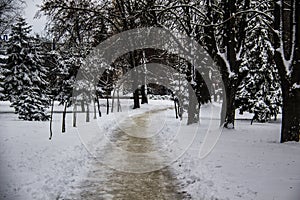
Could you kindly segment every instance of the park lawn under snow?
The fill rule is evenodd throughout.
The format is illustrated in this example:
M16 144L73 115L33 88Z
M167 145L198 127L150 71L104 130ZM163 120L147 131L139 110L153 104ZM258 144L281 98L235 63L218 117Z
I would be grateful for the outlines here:
M236 130L224 130L217 144L211 153L203 159L198 158L201 143L205 134L198 134L189 150L178 160L170 166L176 173L183 190L187 191L193 199L263 199L296 200L300 199L300 147L299 143L279 144L280 122L272 122L263 124L257 123L250 125L251 114L237 117L244 120L236 120ZM72 127L72 114L67 114L67 130L65 134L60 134L61 114L54 114L54 138L49 142L49 122L27 122L18 120L17 116L6 111L11 111L7 103L0 102L0 157L0 180L1 184L0 199L24 200L31 199L55 199L67 195L70 188L81 180L88 170L91 156L84 145L92 145L87 143L92 142L97 143L89 133L89 128L84 129L86 142L82 142L83 131ZM115 114L121 119L129 115L139 114L149 110L167 107L174 104L170 101L150 101L149 105L142 105L142 109L130 110L126 99L122 103L123 112ZM117 125L112 114L107 116L103 112L103 117L98 120L99 129L106 132L112 131ZM169 135L166 131L173 132L180 122L175 119L166 124L165 135ZM201 111L202 115L208 115L210 106L203 106ZM171 119L174 115L174 110L168 109L164 114ZM204 117L199 126L206 126L209 121ZM78 127L84 119L83 113L79 117ZM168 143L170 138L162 137ZM219 107L218 103L211 106Z
M190 166L191 174L200 174L196 177L202 177L207 184L202 185L201 179L188 187L195 197L204 195L204 199L208 199L212 196L221 199L255 199L266 200L270 199L279 200L300 200L300 144L292 142L281 144L279 142L281 126L279 122L261 123L255 123L250 126L250 120L245 120L243 116L238 116L238 118L243 118L244 120L236 120L236 130L230 130L224 129L221 136L213 150L205 159L197 160L196 153L199 149L201 138L195 141L194 145L188 153L193 159L198 161Z

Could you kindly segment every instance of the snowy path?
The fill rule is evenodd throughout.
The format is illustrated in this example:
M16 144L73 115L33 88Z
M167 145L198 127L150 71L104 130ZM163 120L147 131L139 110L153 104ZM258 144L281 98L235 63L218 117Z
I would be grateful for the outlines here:
M61 114L54 114L54 138L49 142L49 122L31 122L19 120L16 115L10 113L11 109L6 102L0 102L0 199L10 200L97 199L181 199L185 198L209 200L215 199L234 200L264 200L268 199L281 200L300 200L300 180L300 144L291 142L282 144L278 143L280 132L280 119L276 122L250 124L252 115L248 113L238 117L235 130L224 130L212 152L204 159L199 159L199 149L205 135L205 131L209 121L210 105L204 105L201 109L202 117L196 138L193 139L192 131L194 126L186 126L186 116L182 122L174 118L174 109L167 109L174 104L170 101L150 101L148 105L143 105L141 109L131 110L131 101L122 100L122 112L111 113L95 120L91 118L91 122L85 123L85 113L78 114L78 128L72 128L72 113L67 113L67 132L61 135ZM131 171L135 172L139 169L145 170L161 166L167 166L162 170L145 173L127 173L123 171ZM157 153L138 157L132 157L132 153L153 152L155 149ZM173 137L180 126L185 133L181 137ZM92 158L86 147L94 152L98 159ZM149 139L136 138L132 136L147 137L154 136ZM186 149L184 144L188 144L193 142L190 148ZM63 107L56 107L56 110L61 111ZM178 156L181 152L185 152L182 156ZM174 159L164 159L169 156ZM112 144L119 148L112 148Z
M155 124L159 127L163 126L163 112L169 108L165 109L157 110L127 118L111 133L107 135L110 142L115 145L106 144L103 148L99 148L97 155L98 159L95 158L91 163L91 169L79 185L74 188L75 194L68 194L66 199L120 199L124 200L141 199L183 199L188 198L188 195L180 191L180 184L176 178L176 173L170 166L159 170L151 170L151 164L160 162L160 158L150 157L153 159L147 159L147 152L152 152L161 148L160 141L164 141L159 136L158 131L152 132L153 128L150 124ZM150 172L138 173L133 169L137 166L142 166L138 169L147 170ZM131 153L139 153L138 158L132 158ZM117 169L121 165L125 171L114 170L115 165ZM149 128L151 128L151 132L148 132ZM157 134L153 137L152 133Z

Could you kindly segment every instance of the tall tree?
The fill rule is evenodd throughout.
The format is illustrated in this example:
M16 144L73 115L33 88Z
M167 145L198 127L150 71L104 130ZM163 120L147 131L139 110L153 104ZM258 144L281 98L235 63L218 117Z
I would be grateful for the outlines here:
M205 1L205 10L204 15L208 17L203 21L206 25L199 28L199 37L203 37L201 39L203 45L219 67L224 85L225 99L227 101L223 101L223 107L227 111L222 113L222 120L224 123L224 127L230 128L234 128L235 112L236 107L235 102L235 96L239 85L245 75L244 71L240 69L242 61L242 56L244 48L247 23L247 14L243 14L242 11L249 9L250 4L249 0L240 1L234 0L217 1L211 0Z
M3 73L4 75L4 71L8 70L6 68L5 70L5 65L7 61L6 50L3 48L1 48L0 51L0 101L6 100L5 99L4 82L5 75L4 77Z
M48 115L46 109L48 105L47 86L46 75L47 71L43 64L42 51L39 47L38 39L33 39L29 34L31 30L31 27L27 25L24 19L20 17L17 20L16 24L12 26L11 31L10 38L7 44L8 45L7 52L7 62L5 66L4 77L4 85L5 94L10 101L18 114L20 119L29 120L48 120Z
M91 1L87 0L45 0L41 6L39 11L49 17L49 20L47 24L47 30L52 34L56 41L61 44L60 46L68 49L73 48L88 48L93 47L99 44L106 36L106 28L103 22L103 17L102 12L104 12L102 2Z
M144 1L131 0L127 1L121 0L114 0L110 9L109 18L110 18L109 22L112 30L113 30L112 34L115 34L132 29L139 28L147 26L157 26L157 17L153 11L150 10L155 3L155 1ZM138 66L146 63L148 53L143 50L135 50L131 52L124 56L125 62L129 64L129 68L124 70L127 71L131 69L132 77L136 77L141 76L145 78L147 70L145 64L143 71L137 69ZM140 107L139 95L141 90L142 98L142 103L147 103L147 94L146 89L147 89L145 81L140 86L135 78L132 83L133 95L134 104L133 107L134 109ZM133 42L132 40L127 42Z
M1 0L0 3L0 35L7 33L11 26L19 15L21 10L24 5L24 1L22 0Z
M274 59L279 72L283 97L282 119L281 138L280 142L295 141L299 141L300 129L300 109L299 105L300 99L300 28L300 2L297 0L278 0L274 2L274 44Z
M273 54L269 26L264 22L269 20L265 17L253 12L248 14L248 24L245 42L245 52L243 55L243 61L240 67L247 72L247 76L244 78L239 86L235 99L236 107L239 108L240 113L246 112L255 113L254 118L261 122L267 121L272 116L276 117L278 113L282 102L281 99L281 91L278 71L273 60ZM256 7L257 11L263 12L272 8L272 2L268 1L259 2L257 1L251 1L251 7Z
M215 0L197 1L181 0L183 1L169 2L168 4L161 6L161 12L169 11L174 15L173 19L179 22L183 30L187 33L191 32L190 36L194 37L197 42L204 47L204 48L215 62L219 68L225 88L223 88L226 97L223 103L222 122L226 128L234 128L235 110L236 108L234 99L239 85L246 73L240 69L242 61L242 55L244 52L244 47L247 24L247 12L244 12L249 9L250 4L250 0L229 0L221 1ZM179 7L183 12L177 12Z
M49 17L49 19L47 27L49 32L54 37L54 41L57 43L54 58L59 59L55 61L58 65L54 68L58 75L57 77L60 84L61 85L53 84L59 86L58 94L54 95L64 106L62 132L65 132L65 125L66 107L71 105L74 85L78 69L82 66L83 60L89 52L89 50L97 45L107 37L107 30L106 25L103 20L102 7L106 3L84 0L73 0L69 1L65 0L64 1L58 0L45 0L41 6L40 11ZM87 95L83 94L81 100L83 111L86 104L87 107L91 97ZM76 112L75 110L73 125L76 125ZM89 114L87 108L87 120Z
M168 29L173 30L175 34L179 32L195 40L199 43L202 41L198 41L197 33L199 20L198 9L200 5L201 1L181 0L179 1L164 1L156 2L156 5L154 7L157 12L158 20L158 24L163 27L168 27ZM209 70L205 69L208 66L202 67L201 73L195 69L194 63L185 61L187 62L179 68L187 68L183 70L176 69L179 71L183 72L186 79L191 87L187 88L189 96L188 111L188 124L197 123L199 122L199 115L200 107L201 103L206 103L210 98L207 86L203 79L203 76L208 76ZM193 51L193 46L189 46L192 44L184 44L189 51Z
M0 100L5 100L5 96L4 94L5 92L3 86L5 77L3 75L4 71L7 71L4 69L4 65L6 61L6 48L5 43L7 42L8 38L8 34L11 26L15 21L17 17L20 13L20 11L24 3L24 1L18 0L0 0Z

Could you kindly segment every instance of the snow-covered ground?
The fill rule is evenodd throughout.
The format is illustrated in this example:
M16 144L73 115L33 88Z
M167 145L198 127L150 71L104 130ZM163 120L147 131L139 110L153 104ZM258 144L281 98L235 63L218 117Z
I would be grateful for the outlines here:
M0 165L1 199L19 200L28 199L55 199L61 190L64 190L66 185L74 179L73 175L82 172L84 164L88 155L77 134L76 129L71 128L70 124L69 116L67 116L68 121L67 126L67 133L60 135L60 119L61 115L55 114L54 125L54 136L53 140L49 141L49 122L27 122L19 120L16 115L9 113L0 113L0 133L1 143L0 152L1 160ZM9 111L10 108L2 106L0 111Z
M279 144L280 122L272 122L263 124L257 123L250 125L251 114L238 117L235 130L224 130L215 147L211 153L203 159L199 159L199 149L205 135L201 130L195 139L189 138L185 142L193 142L191 148L187 150L183 156L169 166L173 170L181 184L182 190L188 192L193 199L261 199L296 200L300 199L300 143ZM78 128L72 128L72 115L67 113L67 133L60 134L61 114L54 114L54 138L49 142L49 122L27 122L18 120L16 115L8 112L12 110L5 101L0 103L0 199L22 200L33 199L56 199L63 198L74 185L78 185L90 168L90 162L93 158L89 150L101 137L95 139L95 135L91 134L93 126L88 127L84 121L85 115L79 113ZM174 104L170 101L151 100L149 105L142 105L143 109L131 110L127 100L122 100L122 106L123 112L107 115L103 113L103 117L97 120L97 128L101 131L108 133L114 130L118 125L115 119L122 120L129 116L141 114L153 109L165 108ZM166 119L172 119L165 123L162 132L162 143L179 145L181 141L172 140L172 133L180 126L185 126L185 117L182 123L174 118L174 110L169 109L161 112ZM209 113L211 106L203 106L201 113L203 117L199 127L207 127L209 121L207 117ZM91 113L91 124L96 121ZM192 125L188 130L192 130L197 125ZM179 152L182 146L178 145ZM217 103L212 106L219 107ZM57 110L62 108L56 107Z
M207 199L214 197L218 199L256 199L265 200L269 199L276 200L300 200L300 144L292 142L281 144L279 143L281 122L257 123L250 124L250 115L248 115L249 120L246 120L247 116L238 116L241 120L236 120L236 130L230 130L224 129L222 134L212 152L204 159L200 160L196 157L201 141L201 136L196 139L194 144L182 160L184 162L192 157L191 164L187 164L191 175L201 179L187 186L188 191L192 193L195 199L203 195Z

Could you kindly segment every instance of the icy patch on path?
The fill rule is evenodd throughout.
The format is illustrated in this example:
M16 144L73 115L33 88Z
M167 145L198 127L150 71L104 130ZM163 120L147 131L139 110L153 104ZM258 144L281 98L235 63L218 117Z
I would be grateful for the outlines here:
M120 199L124 200L139 199L188 199L190 196L181 190L180 182L177 181L178 174L176 174L172 167L167 167L163 169L148 172L140 173L136 171L126 172L113 169L113 164L120 162L125 169L134 169L133 166L139 165L142 169L145 167L151 169L151 164L162 161L157 157L149 157L149 162L142 157L148 152L157 151L161 146L160 142L165 142L165 138L158 136L164 133L164 124L157 124L157 118L163 120L162 112L169 108L165 108L160 110L153 110L149 113L131 115L131 119L134 124L126 119L120 123L118 128L107 134L109 141L115 144L118 149L114 149L112 145L106 144L98 148L97 157L91 163L91 169L87 175L78 185L73 187L73 192L64 194L63 199L97 199L101 198L110 199ZM162 129L159 127L151 126L152 133L155 137L136 137L139 136L148 136L147 131L150 122L154 122L158 126L163 125ZM139 157L132 159L125 152L141 153ZM157 132L152 132L155 128L159 128ZM121 154L118 150L124 150ZM107 166L107 162L111 163Z

